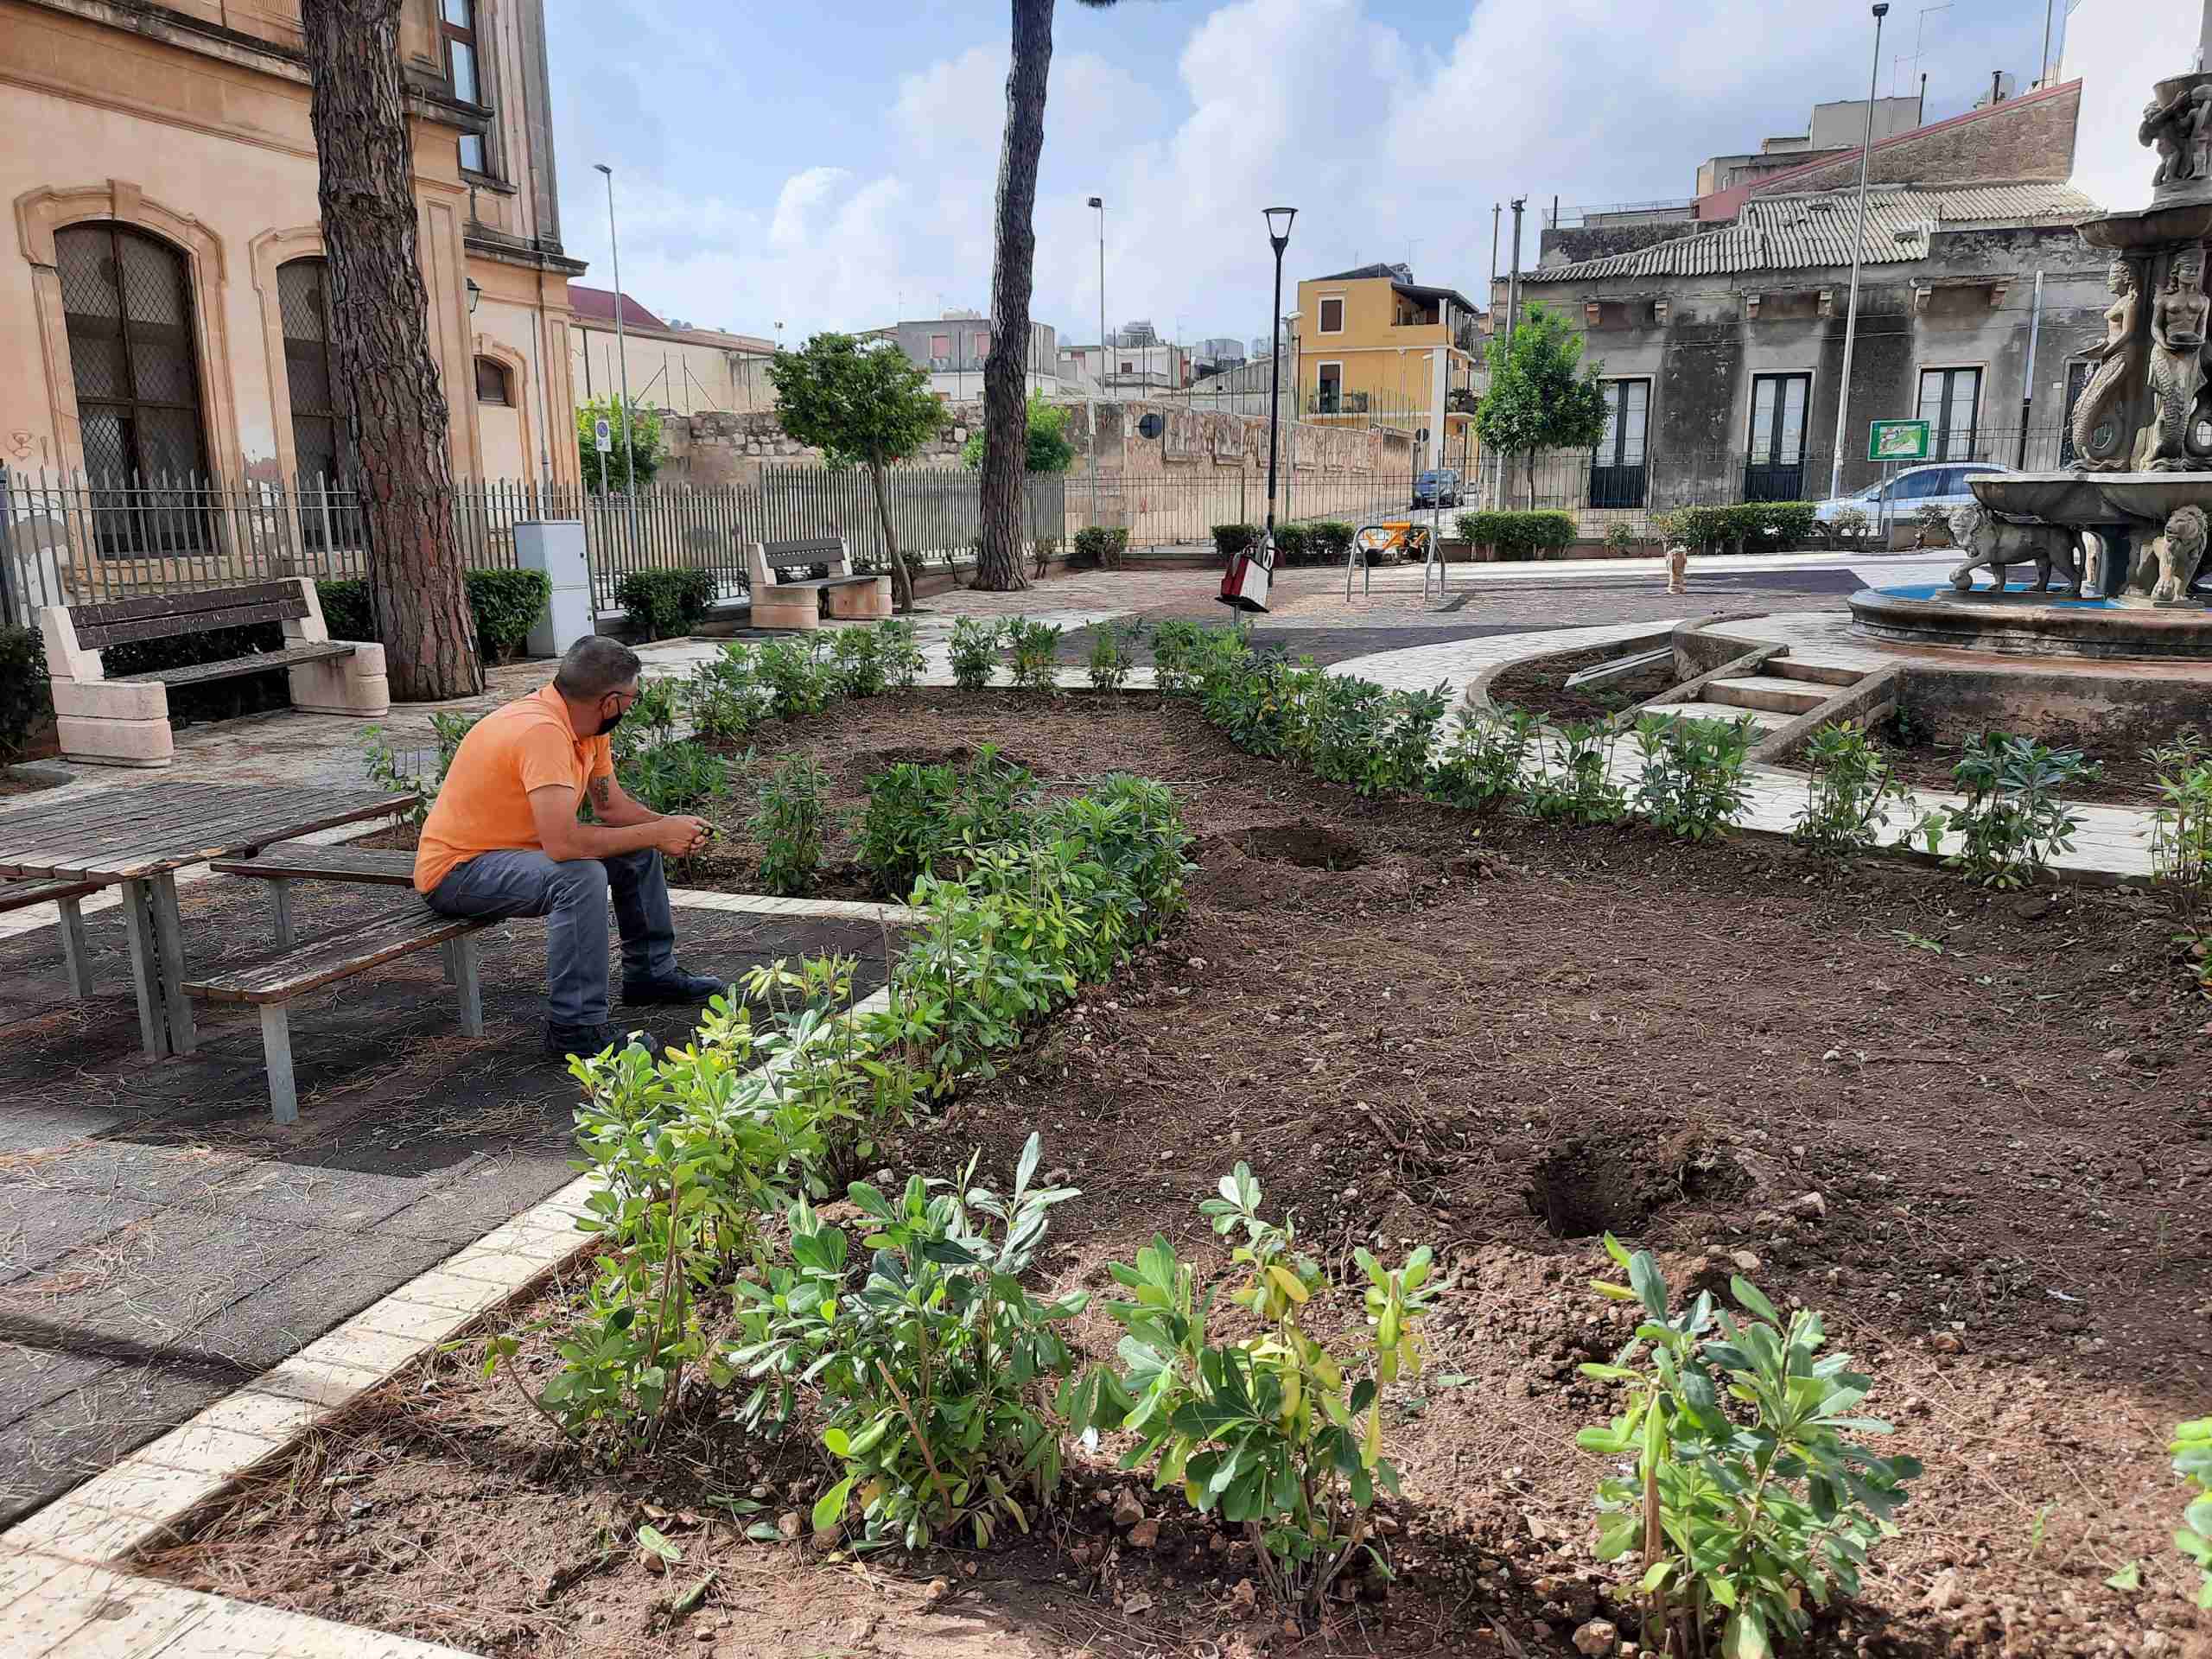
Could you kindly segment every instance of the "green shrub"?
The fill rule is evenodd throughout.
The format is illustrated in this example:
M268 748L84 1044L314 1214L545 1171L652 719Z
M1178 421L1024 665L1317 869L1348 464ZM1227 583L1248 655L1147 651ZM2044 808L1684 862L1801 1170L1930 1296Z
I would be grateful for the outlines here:
M1211 534L1217 552L1225 566L1240 555L1251 551L1261 543L1264 532L1262 527L1246 523L1231 523L1211 525Z
M2154 893L2164 900L2177 931L2173 938L2204 988L2212 993L2212 757L2198 732L2187 728L2171 743L2149 751L2147 756L2157 774L2160 800L2152 814L2151 856Z
M1818 1357L1826 1339L1821 1316L1801 1306L1786 1318L1742 1276L1732 1281L1732 1296L1747 1317L1739 1321L1704 1292L1683 1312L1672 1310L1664 1281L1649 1253L1630 1254L1608 1233L1604 1247L1630 1282L1592 1281L1607 1299L1639 1305L1636 1337L1612 1363L1580 1364L1582 1376L1627 1388L1626 1410L1604 1427L1581 1430L1576 1444L1611 1460L1634 1459L1635 1478L1609 1475L1599 1481L1599 1559L1610 1561L1642 1551L1641 1592L1650 1599L1642 1643L1651 1651L1706 1652L1709 1628L1723 1624L1718 1651L1727 1659L1758 1659L1810 1630L1814 1611L1859 1592L1860 1568L1872 1547L1897 1532L1891 1517L1905 1500L1904 1483L1922 1472L1915 1459L1873 1457L1855 1437L1890 1433L1889 1425L1859 1414L1873 1379L1850 1370L1848 1356Z
M715 658L695 665L683 692L683 705L696 733L703 739L733 741L744 738L767 715L772 695L759 678L753 646L734 641L724 644Z
M1663 522L1667 541L1684 543L1696 551L1734 553L1785 550L1810 543L1819 528L1814 504L1803 502L1761 502L1719 506L1689 506L1655 517L1655 524Z
M1617 823L1628 815L1628 790L1612 777L1612 758L1623 729L1618 721L1607 719L1594 721L1567 723L1553 730L1548 738L1549 764L1536 773L1529 793L1529 809L1540 818L1583 825Z
M1309 527L1298 524L1284 524L1277 526L1274 533L1277 564L1287 568L1304 565L1314 563ZM1227 527L1217 526L1214 532L1218 549L1221 531ZM1253 544L1258 546L1258 537Z
M887 686L887 672L882 652L882 641L876 629L870 627L839 628L832 637L830 652L835 693L850 698L867 698L880 695Z
M1077 532L1073 541L1074 556L1070 563L1072 568L1099 569L1109 563L1118 563L1128 547L1129 533L1127 528L1090 526Z
M1897 776L1872 737L1855 722L1845 721L1821 728L1807 740L1803 753L1807 772L1807 801L1791 833L1793 839L1818 855L1837 857L1878 848L1893 810L1916 817L1917 804L1909 787Z
M1604 546L1617 556L1625 556L1645 543L1648 534L1646 531L1627 521L1617 521L1607 527L1604 537Z
M821 1438L842 1474L812 1506L816 1533L836 1529L856 1504L866 1540L918 1549L958 1531L981 1548L1009 1523L1024 1534L1056 1497L1062 1470L1063 1426L1053 1408L1054 1384L1073 1375L1076 1358L1058 1328L1085 1308L1087 1292L1043 1303L1020 1282L1047 1236L1050 1209L1079 1195L1075 1188L1033 1186L1041 1145L1033 1134L1025 1145L1011 1191L1002 1195L979 1183L977 1157L950 1182L915 1176L893 1197L858 1182L847 1193L864 1217L869 1255L853 1261L846 1236L801 1202L790 1214L791 1267L737 1287L742 1332L717 1369L760 1384L738 1419L747 1427L787 1421L797 1412L797 1378L817 1391L825 1416Z
M1486 807L1518 799L1529 786L1529 764L1532 754L1538 753L1541 716L1500 704L1477 709L1463 705L1454 717L1452 732L1445 752L1432 769L1427 789L1432 798L1461 808Z
M988 686L996 664L998 649L1004 631L1002 623L965 615L957 618L949 644L950 665L957 686L963 690L979 690Z
M650 569L626 573L619 579L614 590L615 602L626 613L648 641L690 635L705 617L713 602L713 575L704 569Z
M419 798L408 815L410 822L418 824L424 820L461 741L483 716L435 711L430 716L434 739L430 771L416 770L423 757L420 752L404 754L391 748L381 725L372 725L364 730L365 770L370 781L379 788L394 792L410 791Z
M1748 798L1748 760L1760 729L1747 715L1731 721L1694 719L1655 711L1638 717L1632 732L1643 764L1637 786L1635 810L1669 833L1693 841L1721 837Z
M1477 546L1488 546L1500 563L1529 560L1572 546L1578 536L1574 516L1560 511L1515 511L1463 512L1454 520L1459 536Z
M1838 511L1821 527L1827 546L1831 550L1859 546L1866 540L1874 523L1864 510L1855 507L1846 507Z
M1300 1247L1294 1227L1262 1217L1261 1185L1241 1162L1199 1209L1219 1235L1241 1235L1231 1260L1249 1275L1229 1296L1259 1329L1236 1338L1214 1334L1211 1292L1199 1293L1195 1272L1160 1235L1130 1263L1109 1263L1111 1277L1132 1296L1107 1308L1127 1333L1116 1350L1122 1372L1096 1375L1072 1394L1070 1430L1119 1429L1139 1438L1120 1460L1123 1469L1153 1468L1154 1490L1179 1487L1193 1508L1245 1529L1261 1543L1257 1562L1277 1605L1318 1615L1337 1580L1363 1549L1382 1563L1385 1545L1366 1520L1377 1491L1400 1491L1398 1471L1382 1453L1385 1390L1421 1370L1421 1324L1442 1286L1432 1283L1433 1253L1416 1248L1398 1269L1387 1269L1362 1247L1352 1253L1366 1280L1357 1311L1336 1312L1345 1294ZM1331 1340L1308 1329L1351 1332Z
M822 862L824 829L830 817L827 804L828 776L810 756L801 754L790 757L772 771L760 791L757 811L747 825L751 834L761 844L760 876L771 894L789 895L802 893L810 885Z
M1818 531L1817 506L1812 502L1797 501L1764 503L1764 533L1773 544L1773 550L1789 550L1811 546Z
M767 694L769 715L781 719L807 718L824 712L838 694L839 677L823 658L823 635L817 633L774 639L758 646L753 660L756 677Z
M1338 520L1319 520L1307 526L1309 545L1317 561L1323 563L1337 563L1346 560L1349 556L1356 532L1355 525Z
M1165 694L1178 694L1195 689L1196 683L1196 661L1206 635L1204 625L1187 618L1166 618L1154 625L1153 653L1157 688Z
M52 711L42 637L37 630L23 627L0 627L0 766L22 755L32 732L51 715Z
M1945 829L1961 835L1963 845L1945 861L1983 886L2003 889L2032 883L2056 855L2069 850L2082 818L2060 798L2063 789L2096 779L2099 770L2077 750L2053 748L2035 741L1993 732L1967 741L1963 758L1954 769L1954 778L1965 799L1937 824L1931 815L1930 835Z
M1118 690L1123 686L1135 663L1135 646L1142 633L1142 623L1135 618L1113 620L1099 626L1095 631L1088 663L1088 673L1092 686L1098 690Z
M470 569L463 573L467 601L476 627L477 646L481 660L487 664L506 661L521 649L533 626L550 604L551 589L550 575L543 570Z
M887 620L878 624L879 649L888 688L899 690L912 690L925 664L925 657L919 645L917 626L909 620Z
M640 748L617 765L616 777L624 791L651 811L661 814L690 814L712 817L731 796L733 780L729 759L694 739L658 742Z
M1033 773L1002 757L994 746L983 745L961 773L948 766L899 763L868 779L869 802L861 823L859 855L878 892L888 898L904 900L920 875L935 872L947 855L1027 837L1029 804L1036 786Z
M2180 1423L2169 1446L2173 1470L2186 1479L2194 1493L2174 1537L2175 1545L2200 1568L2200 1581L2195 1602L2200 1609L2212 1609L2212 1417Z
M1011 654L1010 677L1014 687L1028 690L1054 690L1058 684L1056 652L1065 631L1061 625L1033 621L1026 617L1015 617L1007 624L1003 636L1006 646Z

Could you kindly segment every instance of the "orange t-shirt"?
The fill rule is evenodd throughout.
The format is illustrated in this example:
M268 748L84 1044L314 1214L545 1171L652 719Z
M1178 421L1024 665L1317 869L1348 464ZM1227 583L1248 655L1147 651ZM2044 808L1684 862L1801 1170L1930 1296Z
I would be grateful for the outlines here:
M539 849L541 844L528 797L535 790L550 785L572 786L582 798L591 780L613 771L607 737L580 737L574 732L565 702L550 684L539 691L494 711L469 731L455 753L420 835L413 881L419 893L429 893L455 868L482 852Z

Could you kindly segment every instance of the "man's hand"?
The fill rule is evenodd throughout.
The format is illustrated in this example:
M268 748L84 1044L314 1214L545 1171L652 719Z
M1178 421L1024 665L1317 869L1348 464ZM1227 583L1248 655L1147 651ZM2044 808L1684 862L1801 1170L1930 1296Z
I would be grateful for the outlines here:
M714 831L704 819L686 816L666 816L658 819L654 826L658 832L653 844L667 857L687 857L699 851Z

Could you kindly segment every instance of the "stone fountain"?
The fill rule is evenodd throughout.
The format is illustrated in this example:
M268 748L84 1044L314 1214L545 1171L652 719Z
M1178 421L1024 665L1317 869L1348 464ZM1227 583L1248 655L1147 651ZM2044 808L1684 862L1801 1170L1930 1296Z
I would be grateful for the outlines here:
M1952 538L1967 554L1948 591L1868 590L1850 601L1859 632L1878 639L1994 652L2212 662L2212 563L2206 556L2212 489L2212 348L2208 348L2207 242L2212 239L2212 73L2195 73L2157 82L2138 134L2158 156L2150 207L2086 221L2079 232L2089 245L2110 253L2110 304L2101 338L2087 353L2098 364L2072 411L2073 467L2061 472L1977 477L1970 484L1980 505L1955 514ZM2038 577L2030 588L2007 588L2008 565L2034 560ZM1991 571L1994 586L1975 586L1975 570Z

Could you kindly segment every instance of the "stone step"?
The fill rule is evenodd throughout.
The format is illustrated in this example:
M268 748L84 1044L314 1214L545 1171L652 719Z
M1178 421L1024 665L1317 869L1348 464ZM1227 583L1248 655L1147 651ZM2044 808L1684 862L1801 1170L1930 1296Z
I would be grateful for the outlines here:
M1834 695L1833 689L1767 677L1741 677L1709 681L1705 689L1705 700L1721 704L1795 715L1816 708Z
M1785 655L1768 658L1761 667L1762 675L1840 688L1854 684L1874 671L1864 667Z
M1715 702L1695 702L1657 705L1643 712L1704 720L1730 721L1747 717L1763 729L1775 729L1789 723L1795 715Z

